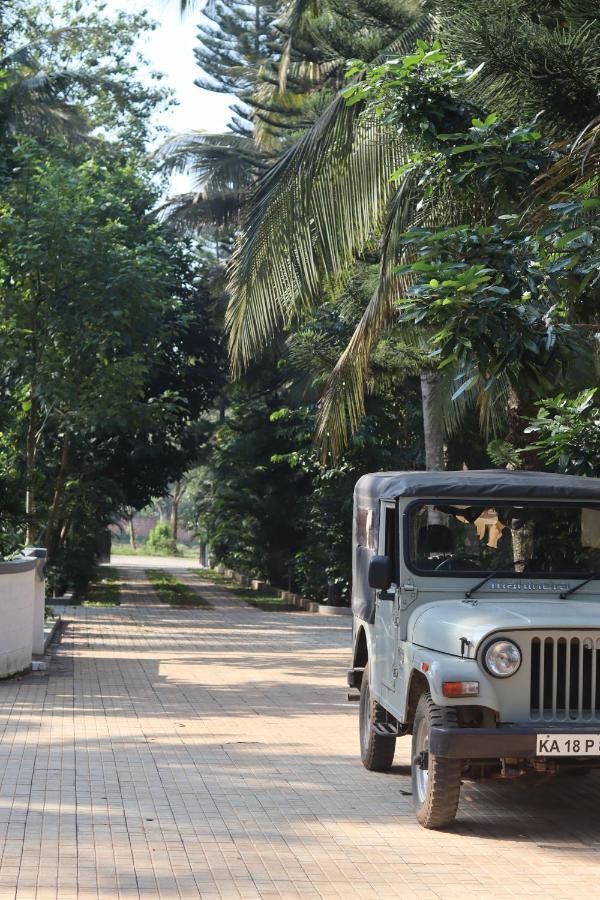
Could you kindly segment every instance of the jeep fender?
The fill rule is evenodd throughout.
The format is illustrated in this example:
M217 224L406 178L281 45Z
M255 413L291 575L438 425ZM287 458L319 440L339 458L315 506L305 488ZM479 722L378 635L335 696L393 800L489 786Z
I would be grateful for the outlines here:
M481 706L499 712L500 706L492 678L480 666L476 660L452 656L420 647L412 647L411 659L406 660L406 668L409 676L406 680L407 690L407 713L411 694L411 685L415 676L424 677L434 703L440 706ZM442 684L448 681L475 681L479 683L479 693L478 697L448 698L443 695Z

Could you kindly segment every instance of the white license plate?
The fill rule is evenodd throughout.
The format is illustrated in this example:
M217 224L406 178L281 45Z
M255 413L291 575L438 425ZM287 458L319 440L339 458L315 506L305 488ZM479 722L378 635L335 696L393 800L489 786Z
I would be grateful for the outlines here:
M541 756L600 756L600 734L537 734L536 755Z

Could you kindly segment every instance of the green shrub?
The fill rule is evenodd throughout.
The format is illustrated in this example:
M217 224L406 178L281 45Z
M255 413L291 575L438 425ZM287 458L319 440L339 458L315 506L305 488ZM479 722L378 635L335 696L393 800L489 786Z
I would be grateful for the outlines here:
M99 529L94 524L84 520L74 526L64 544L46 566L46 577L49 596L61 597L68 591L72 591L74 601L78 601L96 576L98 570L97 559L97 544Z
M148 553L158 555L181 555L181 552L172 536L170 528L168 524L159 522L148 535L146 546Z

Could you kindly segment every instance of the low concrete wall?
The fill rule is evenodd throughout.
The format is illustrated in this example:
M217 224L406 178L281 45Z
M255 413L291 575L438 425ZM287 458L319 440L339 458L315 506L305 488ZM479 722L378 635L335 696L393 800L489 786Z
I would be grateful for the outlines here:
M334 606L326 604L318 604L318 610L319 614L329 616L351 616L353 615L351 607L341 606Z
M36 565L34 607L32 634L32 653L35 655L43 655L45 651L45 634L44 630L45 618L45 580L40 570L42 566Z
M245 587L249 587L258 593L269 590L275 590L285 602L295 608L314 613L320 613L326 615L353 615L350 607L335 607L313 601L291 592L274 588L265 581L250 578L220 564L214 566L215 571Z
M32 662L32 655L43 655L45 648L44 623L45 615L45 585L44 570L47 554L44 548L26 548L18 558L10 561L0 561L0 621L3 625L0 629L0 678L8 677L29 668Z
M0 678L9 676L28 668L32 663L33 643L33 634L37 560L21 558L13 561L0 562L0 620L2 624L0 631Z
M34 582L34 592L32 651L34 655L42 655L45 651L45 635L44 631L45 611L45 581L44 570L47 557L47 552L45 548L26 547L22 552L22 556L36 561L36 576Z

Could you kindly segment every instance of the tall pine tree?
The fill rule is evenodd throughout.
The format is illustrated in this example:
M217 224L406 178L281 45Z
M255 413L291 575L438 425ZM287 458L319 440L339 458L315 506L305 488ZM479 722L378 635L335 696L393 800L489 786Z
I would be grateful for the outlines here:
M195 50L195 57L201 72L195 83L206 90L233 94L239 99L232 108L234 116L230 128L236 133L247 135L252 133L252 114L254 98L262 73L280 52L274 32L274 24L280 4L274 0L257 0L247 3L236 0L209 0L204 10L204 15L208 21L198 27L198 45Z

